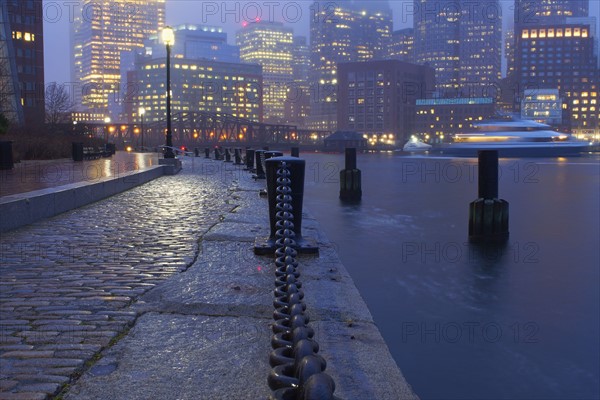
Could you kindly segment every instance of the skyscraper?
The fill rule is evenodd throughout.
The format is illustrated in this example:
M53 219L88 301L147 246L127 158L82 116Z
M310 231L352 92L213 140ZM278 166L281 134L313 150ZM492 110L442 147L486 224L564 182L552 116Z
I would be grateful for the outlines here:
M501 77L502 27L501 10L499 0L492 0L484 2L437 0L414 0L415 55L417 63L431 65L436 71L436 87L442 96L458 97L463 96L479 97L493 91Z
M518 39L520 34L520 30L526 27L547 24L554 24L564 22L566 17L587 17L589 13L589 0L515 0L514 19L516 38Z
M240 49L240 58L245 63L258 64L262 66L263 76L263 105L265 122L274 123L283 123L285 118L285 102L287 94L293 80L293 71L292 67L293 55L293 32L291 28L285 27L282 23L267 21L258 21L245 24L243 28L237 32L236 42Z
M315 1L311 6L310 32L311 50L311 75L310 79L311 101L311 109L307 124L312 129L328 130L332 131L336 129L337 119L337 64L344 62L354 62L385 59L387 55L392 29L392 13L387 1L351 1L337 2Z
M43 123L45 114L44 67L42 0L0 0L0 112L6 116L12 123L30 125Z
M293 56L292 69L292 75L293 79L292 86L288 88L287 96L285 104L285 123L304 127L309 112L310 92L309 78L310 66L310 50L308 46L306 37L302 36L297 36L293 38L293 45L292 52Z
M404 28L406 29L397 30L392 33L391 40L388 47L388 58L391 59L413 63L415 62L414 45L414 28Z
M78 17L74 24L72 46L74 70L72 80L81 86L75 89L81 93L82 108L91 112L108 114L109 102L117 101L120 91L120 63L121 53L143 48L145 40L161 31L165 22L165 0L83 0Z
M599 81L596 22L595 18L588 17L590 0L515 0L515 50L516 100L515 108L519 108L524 92L528 90L557 89L564 106L568 109L569 123L573 132L583 136L598 135L599 125L598 119Z

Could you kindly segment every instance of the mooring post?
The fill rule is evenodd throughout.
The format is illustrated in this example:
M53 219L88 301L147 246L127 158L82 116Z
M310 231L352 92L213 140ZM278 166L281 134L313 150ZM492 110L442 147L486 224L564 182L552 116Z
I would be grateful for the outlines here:
M509 235L509 205L507 201L502 199L498 199L498 150L479 150L478 155L478 199L470 203L469 208L469 240L473 242L503 242L507 240Z
M210 157L210 148L205 148L205 158L209 159Z
M220 160L221 158L220 151L218 147L215 147L214 152L214 159L216 160Z
M286 162L289 168L291 183L290 187L292 199L291 202L296 246L296 250L300 253L313 254L318 252L318 248L314 242L315 241L304 239L301 233L302 227L302 217L305 175L305 160L296 157L280 156L270 158L265 161L266 166L267 188L269 211L270 237L265 240L257 240L255 247L255 254L271 254L275 251L277 211L277 171L282 161Z
M237 148L235 148L234 151L234 165L240 165L244 164L242 162L241 149Z
M199 157L199 155L200 153L198 148L196 147L194 150L195 157Z
M265 150L257 150L254 152L255 158L255 168L256 174L252 176L255 179L266 179L266 175L263 166L263 162Z
M356 148L345 148L345 169L340 171L340 194L339 196L341 200L350 202L355 201L360 201L362 196L361 181L361 171L357 167L357 157Z
M294 157L299 158L300 150L299 152L299 147L292 147L291 150L291 156Z
M225 160L223 161L228 162L232 162L231 158L231 154L229 149L227 147L225 150Z
M252 171L250 172L254 171L255 152L253 149L247 148L246 149L246 166L245 170Z

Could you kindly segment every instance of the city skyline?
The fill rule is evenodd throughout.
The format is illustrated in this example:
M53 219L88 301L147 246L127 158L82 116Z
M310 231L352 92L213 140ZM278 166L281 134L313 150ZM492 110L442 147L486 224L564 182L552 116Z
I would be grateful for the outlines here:
M252 4L262 5L261 11L265 18L272 14L275 20L283 20L282 15L286 13L288 21L285 25L293 28L295 36L304 36L309 37L310 7L313 1L291 2L237 2L237 11L227 14L227 10L207 8L210 4L220 6L218 2L197 2L186 0L166 0L166 25L178 25L186 23L191 23L218 26L223 28L228 35L229 44L235 44L235 32L240 29L245 19L256 15L256 10L248 6ZM44 47L47 54L54 55L45 59L46 83L55 82L70 82L69 69L64 67L65 60L70 60L69 39L69 33L73 12L72 7L65 3L54 2L45 4L44 13L44 30L46 38ZM412 0L392 1L388 1L393 13L393 30L412 27ZM513 1L500 0L503 13L503 32L512 24L513 16ZM596 17L596 23L599 24L599 13L600 3L591 1L590 6L590 16ZM505 63L503 58L503 73L505 70ZM234 10L233 6L229 11Z

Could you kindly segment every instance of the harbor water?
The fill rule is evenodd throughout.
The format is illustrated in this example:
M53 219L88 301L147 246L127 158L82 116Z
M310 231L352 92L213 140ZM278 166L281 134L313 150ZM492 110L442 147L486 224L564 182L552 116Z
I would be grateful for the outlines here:
M415 391L423 399L599 399L600 353L600 274L600 157L595 155L566 159L500 159L499 197L510 202L510 238L504 247L486 247L468 244L468 204L477 198L477 160L472 158L440 158L424 156L403 156L396 153L359 154L357 167L362 170L363 199L358 205L344 205L339 200L339 171L345 166L342 154L304 153L306 172L305 205L331 240L365 300L396 362Z

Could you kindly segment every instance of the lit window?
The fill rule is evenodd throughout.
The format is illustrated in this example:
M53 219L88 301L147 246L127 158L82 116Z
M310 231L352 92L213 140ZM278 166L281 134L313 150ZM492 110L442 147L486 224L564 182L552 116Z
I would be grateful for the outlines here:
M29 32L25 32L24 35L24 40L27 41L32 41L32 36Z

